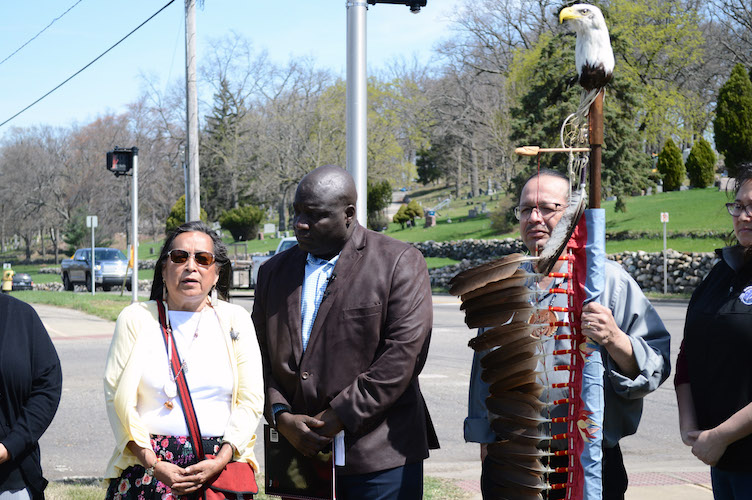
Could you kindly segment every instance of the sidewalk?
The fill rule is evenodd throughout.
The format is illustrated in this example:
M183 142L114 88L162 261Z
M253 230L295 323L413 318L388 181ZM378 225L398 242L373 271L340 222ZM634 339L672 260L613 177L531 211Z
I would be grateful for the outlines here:
M625 500L713 500L709 469L701 472L638 472L629 474L629 488L625 496ZM479 477L481 472L479 462L477 466L465 467L459 469L441 465L426 463L425 475L451 480L458 487L470 495L469 500L481 500Z

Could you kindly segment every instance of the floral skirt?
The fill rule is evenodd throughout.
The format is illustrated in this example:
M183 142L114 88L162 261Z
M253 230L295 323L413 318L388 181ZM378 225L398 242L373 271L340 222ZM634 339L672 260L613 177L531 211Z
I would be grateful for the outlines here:
M144 466L134 465L123 471L119 478L111 479L106 495L106 500L174 500L189 498L173 495L169 486L146 474ZM190 440L184 436L170 436L152 435L151 440L152 447L157 456L162 460L184 467L197 463L198 460ZM221 445L221 436L211 438L203 438L202 443L205 454L217 454Z

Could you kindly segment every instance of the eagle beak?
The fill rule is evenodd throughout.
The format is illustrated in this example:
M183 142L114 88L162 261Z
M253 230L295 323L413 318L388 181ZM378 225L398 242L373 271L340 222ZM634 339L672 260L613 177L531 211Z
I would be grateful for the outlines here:
M562 23L566 20L576 19L581 17L574 9L570 7L565 7L567 8L562 9L559 15L559 22Z

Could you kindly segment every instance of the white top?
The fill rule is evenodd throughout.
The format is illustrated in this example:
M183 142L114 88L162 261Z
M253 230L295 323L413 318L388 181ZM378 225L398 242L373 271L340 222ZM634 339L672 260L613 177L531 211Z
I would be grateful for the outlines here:
M201 312L169 311L169 320L181 360L185 363L185 375L201 430L202 437L220 437L224 435L231 412L233 376L227 347L217 315L211 307L205 307ZM149 359L144 363L145 369L138 386L138 396L137 411L150 434L188 436L188 431L179 397L172 398L173 407L171 411L163 404L169 400L165 392L165 385L171 383L171 370L168 363L167 352L161 329L155 329L147 340L152 344L148 350ZM193 339L198 325L198 335Z

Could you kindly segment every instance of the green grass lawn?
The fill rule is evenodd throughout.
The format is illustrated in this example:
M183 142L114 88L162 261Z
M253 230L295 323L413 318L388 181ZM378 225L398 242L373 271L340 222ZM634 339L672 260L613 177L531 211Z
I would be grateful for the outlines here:
M606 211L606 232L615 232L628 230L635 231L648 231L662 234L663 225L660 221L660 212L669 212L668 232L677 231L731 231L732 221L724 205L733 199L733 195L720 191L716 188L707 188L661 193L650 196L627 198L627 213L614 212L615 202L605 202L601 205Z
M79 292L62 292L52 293L45 291L17 291L10 294L23 302L45 304L79 310L114 322L121 310L131 303L131 292L125 292L123 296L112 294L98 293L93 296L89 293ZM140 296L139 300L147 300L146 296Z

